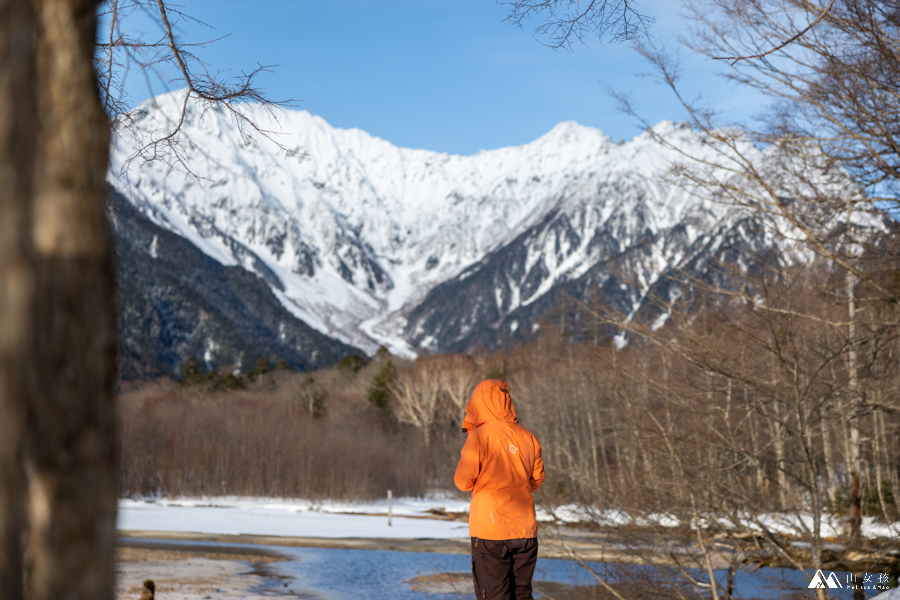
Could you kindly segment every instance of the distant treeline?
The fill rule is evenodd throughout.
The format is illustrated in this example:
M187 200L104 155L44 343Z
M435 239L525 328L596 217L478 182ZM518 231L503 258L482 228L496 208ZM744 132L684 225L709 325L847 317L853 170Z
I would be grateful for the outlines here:
M238 495L353 500L382 497L389 488L397 495L420 495L435 484L434 462L423 452L418 433L399 424L366 400L367 382L376 366L360 373L342 367L308 374L279 369L251 375L204 374L191 382L160 381L121 393L122 484L125 495Z
M374 359L351 355L331 369L299 374L261 358L246 374L204 373L194 358L185 364L183 381L159 381L121 393L123 494L205 495L222 494L361 500L382 497L387 491L414 496L452 487L452 470L465 437L459 429L469 392L482 377L507 379L520 420L542 439L549 477L541 499L550 505L573 501L592 506L647 511L671 509L674 501L690 505L690 495L712 502L764 511L807 507L812 489L821 494L822 511L849 511L852 483L851 448L845 407L847 373L838 365L805 364L797 340L785 340L781 346L795 355L767 355L739 336L766 333L788 337L807 332L808 326L743 323L716 315L692 315L692 347L665 348L637 340L620 349L610 340L596 341L548 322L540 341L520 344L509 352L483 356L441 355L406 361L380 351ZM867 388L874 406L859 418L862 510L866 514L896 519L900 484L900 414L890 407L897 374L889 360Z

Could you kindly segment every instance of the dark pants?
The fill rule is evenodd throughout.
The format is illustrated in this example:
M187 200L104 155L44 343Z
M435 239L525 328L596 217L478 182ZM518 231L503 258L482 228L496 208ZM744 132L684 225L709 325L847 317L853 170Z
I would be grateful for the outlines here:
M532 578L537 558L538 544L537 538L527 538L503 540L488 540L472 537L471 541L472 547L472 567L475 591L477 600L532 600Z

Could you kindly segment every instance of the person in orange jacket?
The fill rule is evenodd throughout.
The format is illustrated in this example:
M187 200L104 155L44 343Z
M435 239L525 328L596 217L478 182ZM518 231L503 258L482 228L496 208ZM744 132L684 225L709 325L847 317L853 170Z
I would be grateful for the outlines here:
M467 405L463 428L467 435L454 478L455 485L462 491L472 491L469 519L472 553L472 567L476 598L484 600L501 599L532 600L532 579L538 551L536 518L532 493L542 485L545 477L540 443L532 433L519 425L509 392L509 385L498 379L483 380L476 386Z

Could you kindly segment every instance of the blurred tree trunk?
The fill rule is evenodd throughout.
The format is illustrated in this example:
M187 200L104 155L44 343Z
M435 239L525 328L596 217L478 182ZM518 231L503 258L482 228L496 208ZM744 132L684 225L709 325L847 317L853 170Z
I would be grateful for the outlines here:
M4 45L0 59L0 175L14 181L3 185L0 226L0 276L3 286L0 299L0 394L4 412L0 472L3 487L0 562L3 566L3 599L22 598L21 508L27 513L25 595L36 600L66 598L112 599L114 590L113 560L116 498L116 451L113 385L115 330L113 273L105 208L109 126L99 100L93 64L97 0L0 0L0 39ZM23 463L28 493L20 484Z
M32 51L34 24L31 4L16 0L0 0L0 416L0 553L0 597L14 599L22 596L21 538L24 509L21 461L29 369L33 364L33 348L32 313L34 276L29 234L30 230L35 121L33 88L34 64Z

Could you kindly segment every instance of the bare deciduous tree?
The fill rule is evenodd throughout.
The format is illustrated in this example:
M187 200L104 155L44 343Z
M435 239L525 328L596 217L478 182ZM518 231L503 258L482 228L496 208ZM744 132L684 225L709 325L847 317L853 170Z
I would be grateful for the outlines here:
M430 445L432 427L435 421L442 391L436 370L430 365L420 360L409 368L398 370L397 376L390 384L393 402L393 411L399 421L410 424L421 431L426 447Z
M439 385L442 392L453 408L458 423L462 423L462 417L471 394L479 379L476 361L467 355L450 355L434 364Z
M690 156L675 176L752 215L777 238L788 240L821 259L832 269L843 274L843 284L834 289L834 299L845 307L845 315L825 317L819 308L796 316L826 323L842 338L843 397L837 410L845 416L848 434L851 508L851 544L861 544L860 419L869 411L861 378L862 334L899 326L883 319L875 305L897 302L897 289L884 285L872 266L874 258L889 251L894 224L884 211L887 206L896 205L900 171L900 134L894 117L900 104L896 90L900 75L900 49L896 6L874 0L859 0L822 7L804 0L784 2L748 0L735 3L714 1L694 3L694 14L697 25L692 47L710 56L751 57L735 63L728 77L771 98L775 107L762 128L752 131L717 128L709 110L684 102L691 124L702 131L720 152L714 156ZM667 84L683 99L673 66L662 55L645 52ZM758 51L788 38L802 18L816 25L814 30L779 46L777 52L764 58ZM747 140L766 150L761 154L747 151ZM861 284L869 290L865 300L856 293ZM761 310L773 310L761 302Z

